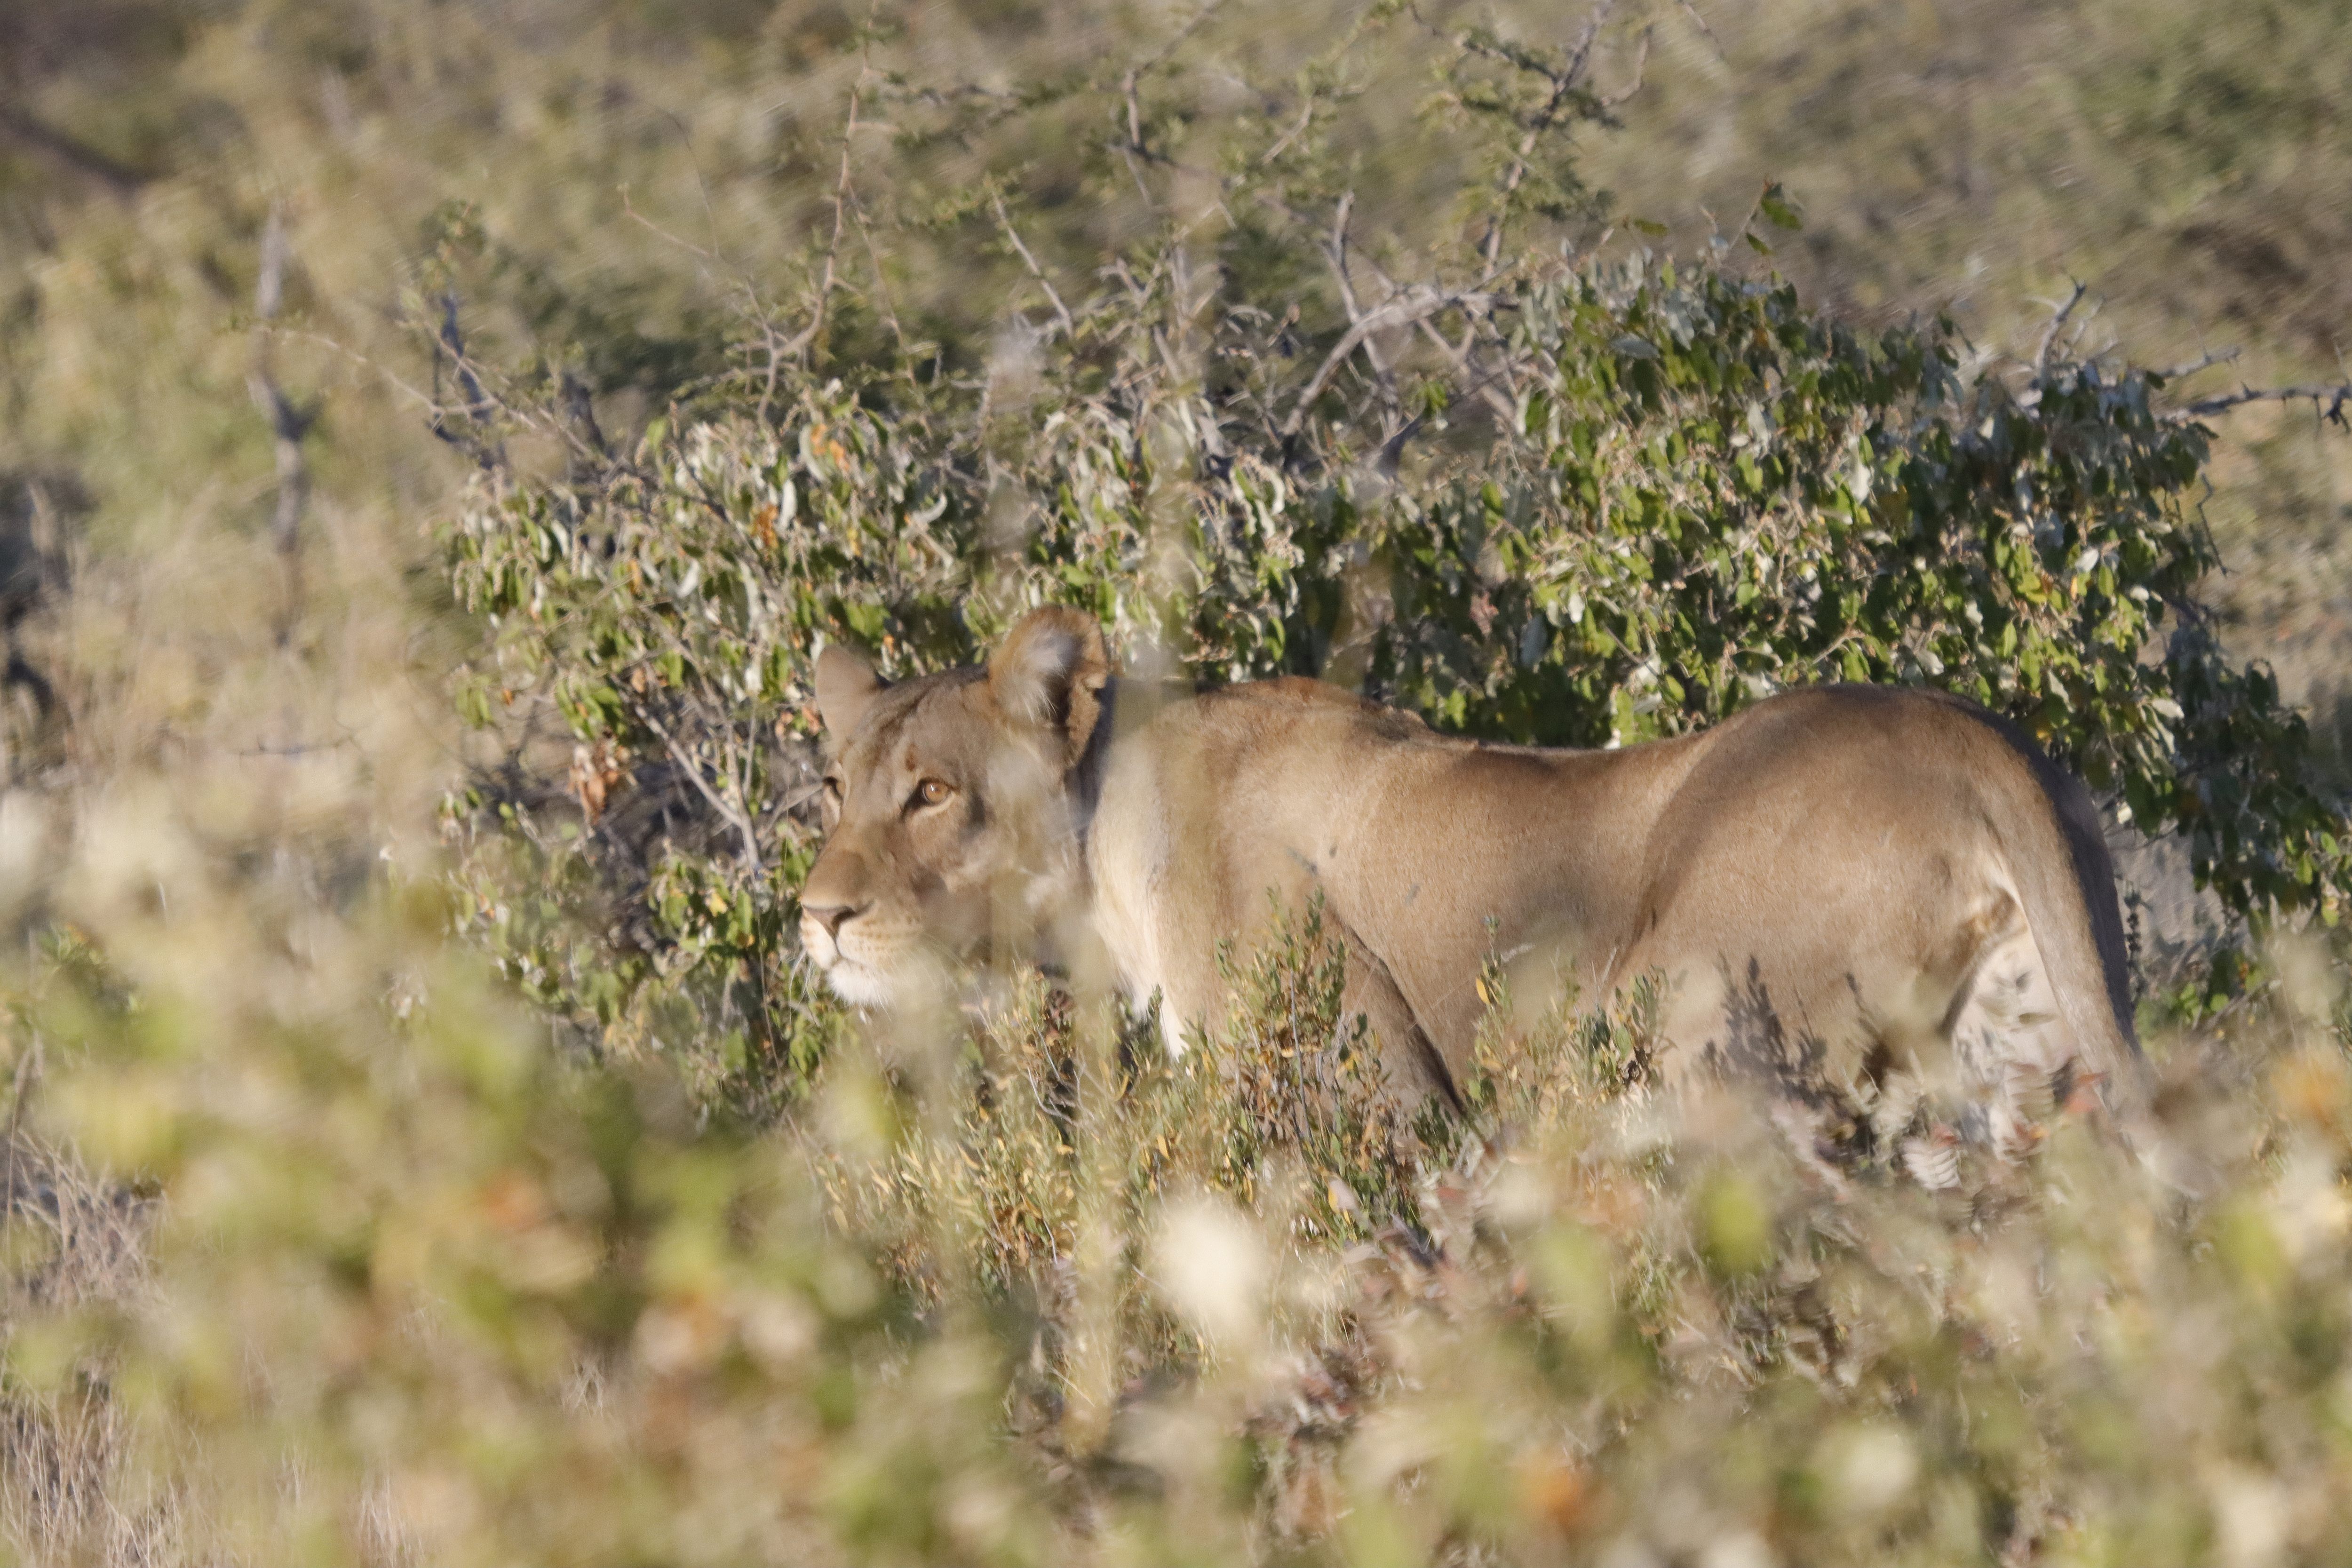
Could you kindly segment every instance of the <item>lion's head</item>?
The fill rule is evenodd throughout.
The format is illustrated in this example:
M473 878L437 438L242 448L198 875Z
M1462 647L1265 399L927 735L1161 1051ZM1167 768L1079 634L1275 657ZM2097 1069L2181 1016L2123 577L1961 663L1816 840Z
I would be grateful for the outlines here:
M1039 935L1068 915L1084 878L1071 783L1096 736L1110 668L1099 626L1079 612L1050 607L1032 612L1010 632L984 668L960 668L891 684L845 648L827 647L817 663L814 689L827 743L823 811L826 839L803 890L800 931L804 950L843 999L864 1006L889 1004L937 962L992 952L1028 957Z

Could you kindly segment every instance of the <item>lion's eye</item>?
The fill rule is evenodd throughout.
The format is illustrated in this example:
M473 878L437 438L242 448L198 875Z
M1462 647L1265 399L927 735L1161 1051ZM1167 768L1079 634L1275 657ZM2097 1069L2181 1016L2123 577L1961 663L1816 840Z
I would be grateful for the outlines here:
M944 782L935 779L926 779L919 784L916 792L916 802L926 806L934 806L943 804L953 793L952 788Z

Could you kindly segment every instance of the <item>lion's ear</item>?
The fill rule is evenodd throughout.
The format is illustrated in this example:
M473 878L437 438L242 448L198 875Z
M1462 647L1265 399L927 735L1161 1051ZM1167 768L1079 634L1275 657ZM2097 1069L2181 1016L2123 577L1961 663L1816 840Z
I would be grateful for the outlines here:
M876 696L887 686L865 659L842 645L828 645L817 658L814 677L815 700L824 728L836 742L846 739L857 728Z
M1076 765L1091 739L1101 714L1101 693L1112 673L1100 627L1092 617L1066 607L1045 607L1033 611L1013 626L988 661L988 686L997 705L1009 718L1048 730L1059 742L1060 760L1066 768Z

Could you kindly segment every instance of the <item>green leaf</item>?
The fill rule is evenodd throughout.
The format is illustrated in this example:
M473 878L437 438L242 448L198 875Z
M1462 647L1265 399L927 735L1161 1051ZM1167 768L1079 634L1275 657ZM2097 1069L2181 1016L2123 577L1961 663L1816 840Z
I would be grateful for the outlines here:
M1759 209L1769 223L1783 230L1795 231L1801 228L1802 222L1798 209L1787 197L1780 184L1775 182L1766 185L1759 200Z

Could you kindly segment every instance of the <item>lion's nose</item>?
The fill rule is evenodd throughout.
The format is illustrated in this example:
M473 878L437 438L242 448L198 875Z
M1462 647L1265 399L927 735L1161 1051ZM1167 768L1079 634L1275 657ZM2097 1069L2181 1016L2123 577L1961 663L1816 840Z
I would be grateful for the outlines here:
M803 904L803 910L804 915L818 921L829 934L837 940L842 927L847 921L862 911L864 907L843 904Z

